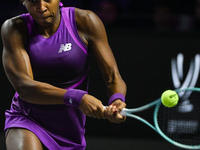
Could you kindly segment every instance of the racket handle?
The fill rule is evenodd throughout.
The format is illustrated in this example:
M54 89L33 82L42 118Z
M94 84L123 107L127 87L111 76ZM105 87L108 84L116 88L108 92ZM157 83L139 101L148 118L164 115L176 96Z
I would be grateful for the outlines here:
M127 116L127 109L125 108L123 108L120 113L122 116Z
M120 113L122 116L126 116L127 113L127 109L125 108L123 108ZM103 105L104 109L107 109L105 108L109 106L104 106Z

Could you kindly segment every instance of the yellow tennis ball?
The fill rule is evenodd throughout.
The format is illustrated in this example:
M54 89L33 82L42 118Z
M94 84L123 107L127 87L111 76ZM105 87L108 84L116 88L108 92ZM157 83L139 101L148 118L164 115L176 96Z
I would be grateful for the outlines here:
M167 107L173 107L178 104L179 97L177 93L175 91L171 90L166 90L166 91L162 93L161 98L162 104Z

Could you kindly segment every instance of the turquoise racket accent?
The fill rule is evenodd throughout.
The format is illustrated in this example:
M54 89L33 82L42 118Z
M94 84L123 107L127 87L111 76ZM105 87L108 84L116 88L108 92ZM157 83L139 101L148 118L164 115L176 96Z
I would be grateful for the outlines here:
M144 123L156 131L155 127L146 120L136 115L132 114L133 113L140 112L148 109L156 105L159 105L161 103L161 99L160 98L150 103L140 107L131 109L124 108L120 113L122 116L125 116L134 118Z
M199 110L200 102L200 88L194 87L195 88L177 89L173 91L176 91L180 96L179 95L180 99L180 104L174 107L170 108L165 107L161 102L161 97L156 100L150 103L140 107L131 109L124 108L120 113L124 116L130 117L138 120L144 123L154 130L159 134L166 140L172 144L178 147L186 149L200 149L200 108ZM133 114L134 113L143 111L152 107L155 106L153 117L154 125L153 125L143 118ZM193 97L192 98L193 95L191 94L197 94Z

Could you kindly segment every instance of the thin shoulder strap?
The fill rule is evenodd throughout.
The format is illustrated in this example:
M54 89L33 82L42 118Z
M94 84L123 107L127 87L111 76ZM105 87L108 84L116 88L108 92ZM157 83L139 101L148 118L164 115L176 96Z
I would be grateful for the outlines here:
M31 34L34 22L34 21L30 14L28 13L26 14L24 14L20 15L22 19L26 22L28 31L28 35L30 36Z
M75 34L75 33L78 34L77 28L76 30L74 26L74 28L71 26L76 24L73 24L73 22L75 19L75 8L73 7L62 7L61 9L62 13L66 28L68 29L68 31L73 39L80 48L87 54L88 54L86 46L83 44L84 43L80 41Z

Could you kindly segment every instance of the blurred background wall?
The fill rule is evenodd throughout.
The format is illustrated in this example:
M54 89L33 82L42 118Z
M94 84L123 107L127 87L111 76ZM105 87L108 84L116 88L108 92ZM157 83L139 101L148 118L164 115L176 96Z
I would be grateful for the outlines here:
M189 64L199 58L200 42L200 0L128 0L62 0L65 6L70 6L77 7L94 11L102 20L106 28L109 42L115 56L122 76L128 87L126 99L127 105L130 108L140 106L152 101L159 97L164 90L180 87L184 82L187 74L190 67ZM89 136L125 137L148 138L158 138L159 136L151 129L143 124L132 119L128 119L124 124L112 124L105 120L98 120L88 117L86 127L86 135ZM0 70L1 90L0 131L3 132L4 122L4 111L9 108L14 91L5 75L1 61ZM89 92L101 100L106 105L108 99L106 95L105 85L100 72L94 60L92 67ZM0 21L1 25L7 19L26 12L25 7L16 0L4 0L0 6ZM178 56L184 59L183 68L183 75L178 86L173 80L171 71L172 60L178 60L177 55ZM152 112L150 109L149 113L144 113L143 116L151 120L152 116ZM197 79L194 86L199 86L199 80ZM2 41L0 41L1 51L2 49Z

